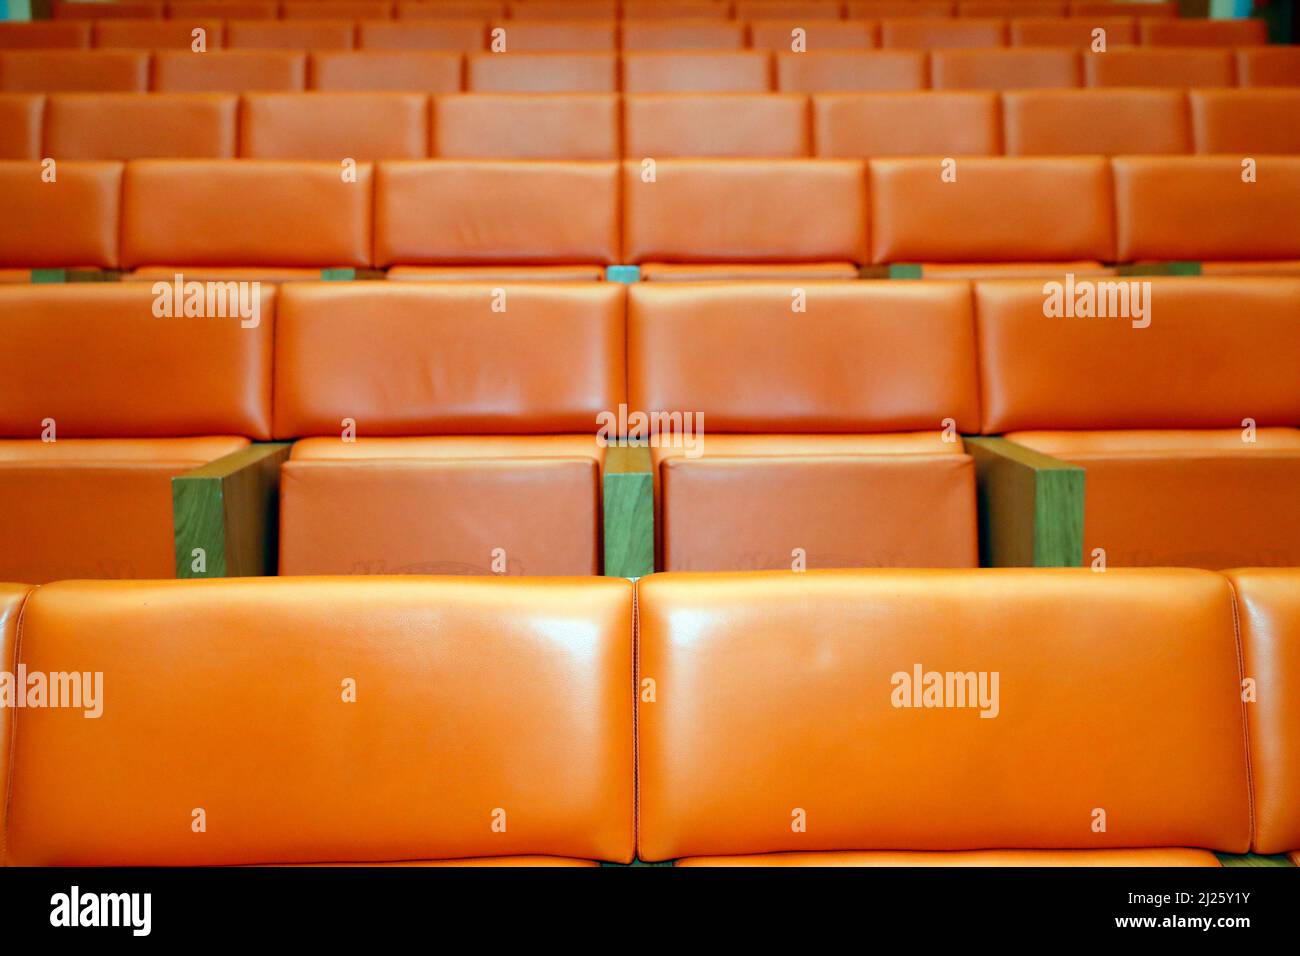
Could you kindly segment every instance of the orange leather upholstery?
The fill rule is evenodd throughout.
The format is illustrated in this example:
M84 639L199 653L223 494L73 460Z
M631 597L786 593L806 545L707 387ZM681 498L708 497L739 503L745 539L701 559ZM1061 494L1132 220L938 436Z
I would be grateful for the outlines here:
M141 50L168 49L192 52L195 39L192 31L203 30L205 49L220 49L223 43L224 27L221 19L200 19L186 18L170 20L99 20L94 23L93 44L96 48L136 49Z
M74 160L131 160L145 158L197 158L226 159L235 157L238 97L228 94L125 94L54 94L47 98L45 117L45 150L54 158Z
M474 54L467 58L467 89L474 92L589 93L613 93L619 90L618 56L611 52L598 53L542 53Z
M12 94L0 93L0 159L35 160L41 158L42 133L45 98L38 94Z
M618 164L538 162L525 165L508 162L436 160L380 163L375 192L375 262L378 267L403 264L454 265L485 264L613 264L619 262Z
M763 263L804 264L833 263L852 277L854 264L866 261L866 179L862 163L843 160L657 160L654 182L644 182L641 162L623 163L624 228L624 259L633 263ZM652 278L653 268L645 268L642 276Z
M612 20L618 17L618 0L532 0L522 3L512 1L507 4L510 18L517 21L548 20Z
M1020 48L991 50L935 50L931 55L931 85L936 89L955 89L994 90L1044 88L1071 88L1083 85L1079 53L1075 50L1046 48L1040 49Z
M1241 156L1179 157L1123 157L1113 160L1117 215L1118 259L1124 261L1152 259L1171 260L1300 260L1300 232L1294 227L1300 216L1300 157L1258 157L1257 182L1244 182Z
M817 156L847 158L931 155L941 156L998 155L1002 152L999 101L996 92L840 93L813 96L814 134Z
M807 314L793 314L789 284L705 285L644 284L629 289L629 407L651 414L697 413L707 434L694 454L679 433L651 449L661 503L660 567L671 571L791 567L793 549L802 547L808 566L972 566L976 560L973 470L959 443L942 440L943 419L972 423L978 415L971 355L975 351L968 289L957 283L895 284L852 282L806 284ZM916 348L921 340L942 347Z
M872 261L878 263L1110 260L1113 250L1111 184L1107 162L1099 157L1043 158L971 158L958 161L955 181L944 182L939 158L929 159L884 159L870 161Z
M718 19L653 19L624 19L622 26L621 48L628 51L707 49L715 50L742 49L746 46L744 24Z
M167 6L170 19L197 18L205 18L251 20L257 19L274 20L278 18L280 5L278 0L169 0Z
M756 49L767 49L776 52L793 52L793 30L803 30L801 37L803 51L844 50L865 50L878 45L878 28L874 21L813 20L804 16L796 16L788 19L751 21L749 25L750 45Z
M1001 96L1005 148L1008 155L1076 155L1082 153L1111 156L1119 154L1179 154L1191 152L1192 138L1186 101L1183 92L1164 89L1010 90Z
M727 19L730 14L729 5L715 0L623 0L622 7L625 22L656 18L681 20L696 19Z
M0 50L17 49L43 50L66 49L90 49L92 23L84 21L22 21L0 23Z
M354 49L354 26L351 20L330 20L270 21L253 20L249 21L232 20L227 23L226 44L228 48L239 49L344 50Z
M1173 0L1166 2L1147 2L1143 0L1139 2L1122 2L1122 0L1070 0L1069 16L1079 18L1088 18L1120 16L1144 18L1153 17L1171 18L1180 16L1178 3Z
M1128 17L1094 17L1033 18L1011 18L1009 25L1009 38L1012 46L1046 47L1072 47L1090 50L1094 42L1093 30L1104 29L1108 52L1112 46L1137 44L1137 25L1135 19Z
M430 138L428 97L413 93L317 93L305 94L245 94L240 115L240 156L255 159L341 160L347 158L367 162L383 159L423 158L428 155Z
M789 867L1077 867L1221 867L1214 853L1205 850L1176 848L1143 848L1139 849L1077 850L986 850L933 852L919 851L855 851L801 852L684 858L675 862L675 866L692 867L740 866Z
M269 267L365 267L370 264L371 228L371 166L360 162L355 168L355 181L345 181L339 162L219 161L180 161L146 160L128 164L123 181L122 206L122 261L124 266L235 267L254 270Z
M860 2L848 2L846 6L849 18L907 18L936 17L947 18L955 15L955 3L944 0L860 0Z
M281 18L287 20L344 19L363 20L378 20L391 18L394 5L386 0L330 0L326 3L321 3L316 0L284 0L281 4Z
M135 51L29 50L0 51L0 92L143 92L148 89L150 57L148 53Z
M639 857L651 861L691 856L856 850L958 851L997 848L1038 850L1200 847L1241 854L1250 845L1251 820L1232 595L1224 577L1191 570L1036 570L882 571L652 576L638 581L639 679L655 681L657 701L638 703ZM948 707L924 707L921 688L900 683L919 671L939 674L928 700Z
M1253 698L1246 704L1255 812L1254 851L1263 854L1286 853L1300 846L1300 750L1293 741L1300 725L1300 589L1300 571L1293 569L1242 569L1227 573L1237 597L1245 678L1253 682Z
M798 158L810 155L808 99L803 95L766 93L738 94L631 94L624 98L624 148L629 158L725 157L736 158Z
M734 4L734 12L737 19L748 20L771 18L793 18L802 17L812 20L834 20L841 16L841 3L837 0L737 0Z
M1139 21L1140 43L1145 46L1161 46L1190 47L1197 46L1230 47L1268 44L1267 24L1264 20L1255 18L1243 19L1178 19L1144 18Z
M484 49L487 33L487 22L464 19L452 19L440 21L397 22L375 21L358 23L357 44L359 50L435 50L465 52L474 52Z
M1238 157L1272 153L1279 154L1300 154L1300 128L1291 120L1300 114L1300 89L1251 89L1247 90L1189 90L1189 99L1197 153L1228 153Z
M0 670L12 674L17 671L17 626L24 604L32 589L27 584L0 584ZM12 737L13 718L17 711L14 707L0 708L0 785L8 792L10 749ZM0 834L7 833L7 801L0 801ZM4 864L3 842L0 840L0 865Z
M52 9L54 19L94 20L104 18L119 18L140 19L144 18L161 19L164 15L164 3L160 0L132 0L128 2L100 3L75 0L56 0Z
M211 51L199 57L189 52L161 51L154 55L154 89L161 92L223 92L238 93L248 91L303 91L306 87L306 55L301 52L279 51Z
M505 53L516 52L589 52L612 51L618 48L617 22L612 20L511 20L492 23L492 31L504 31Z
M920 90L928 86L927 54L917 51L875 51L868 53L832 51L820 53L789 53L776 55L777 88L782 91L812 93L843 91L887 91Z
M1300 50L1293 46L1265 47L1243 48L1235 51L1235 61L1238 84L1243 87L1274 86L1300 86Z
M32 671L76 668L104 672L105 720L51 708L18 711L14 734L7 862L17 865L173 865L399 861L533 855L629 862L634 854L631 586L627 581L303 580L239 579L203 582L61 583L36 591L25 607L22 659ZM206 812L206 834L197 839L190 828L197 808ZM152 732L142 735L130 717L149 713ZM355 681L356 703L344 702L346 680Z
M1234 66L1232 50L1143 48L1139 49L1110 49L1103 55L1084 55L1083 62L1087 87L1229 87L1234 85Z
M479 93L438 97L433 106L433 153L440 158L459 159L600 160L610 161L620 159L620 99L614 94L558 94L544 95Z
M1066 16L1068 5L1064 0L961 0L957 7L957 17L1012 18L1058 18Z
M772 88L772 65L768 51L748 50L742 51L629 52L622 56L623 90L627 93L711 92L766 92Z
M506 12L506 4L497 0L442 0L436 3L431 3L426 0L416 0L412 2L405 0L399 0L396 4L397 19L424 19L463 18L479 20L486 20L503 16Z
M358 52L316 52L311 55L311 86L313 90L343 92L407 92L438 93L458 92L462 87L463 62L460 54L431 52L362 51Z
M934 18L888 18L881 22L881 46L886 49L925 49L997 47L1006 45L1006 23L1003 19L970 17L950 20Z
M114 268L118 263L118 241L122 168L120 163L58 161L55 182L42 181L43 164L37 161L0 161L0 236L0 268L46 268L67 267Z

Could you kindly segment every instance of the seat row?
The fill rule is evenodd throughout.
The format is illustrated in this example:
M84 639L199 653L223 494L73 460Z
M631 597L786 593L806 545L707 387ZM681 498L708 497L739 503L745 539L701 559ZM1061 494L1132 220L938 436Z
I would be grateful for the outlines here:
M1178 90L1152 89L844 94L554 94L450 94L432 97L413 93L127 94L0 94L0 158L73 160L202 159L374 160L423 158L581 161L654 158L868 158L898 156L1225 154L1300 154L1300 89Z
M593 163L427 160L351 163L227 160L140 160L127 163L0 161L0 277L10 282L63 281L63 270L126 270L126 278L151 280L181 271L241 279L353 278L357 270L388 269L388 278L599 279L613 266L619 281L759 278L960 277L1110 272L1108 264L1224 274L1294 274L1300 266L1300 157L1296 156L1141 156L1123 157L996 157L853 160L657 160Z
M1231 47L1267 44L1267 30L1263 20L1182 20L1126 17L1020 18L1013 16L1015 4L981 4L990 15L949 20L902 16L878 20L816 21L798 19L738 21L497 21L450 20L396 21L346 18L367 15L365 11L340 3L308 6L314 18L282 22L211 17L162 20L39 21L6 24L0 27L0 48L47 49L127 48L192 50L197 30L202 30L205 49L303 48L308 49L411 49L518 52L737 50L747 48L800 52L840 49L984 47L1058 44L1093 49L1100 28L1107 47L1134 44L1161 47Z
M244 51L191 52L110 50L0 51L0 92L138 92L361 91L565 93L712 93L917 91L931 88L1015 89L1029 87L1247 87L1300 85L1300 47L1258 47L1233 50L1120 48L1104 54L1078 54L1066 49L1022 49L942 52L896 51L771 54L762 50L682 53L476 54L388 51L334 52Z
M1219 854L1287 854L1300 863L1300 729L1294 703L1300 682L1300 570L1034 571L772 573L741 575L656 575L637 582L598 580L307 579L0 585L0 660L18 674L52 681L49 704L0 709L0 863L21 866L332 864L567 866L670 860L689 866L1219 866Z
M650 284L290 283L277 289L169 280L1 288L0 581L276 573L295 574L419 573L637 576L655 570L1012 565L1300 566L1300 279L1163 278L1092 284L1067 278L1068 310L1042 281Z

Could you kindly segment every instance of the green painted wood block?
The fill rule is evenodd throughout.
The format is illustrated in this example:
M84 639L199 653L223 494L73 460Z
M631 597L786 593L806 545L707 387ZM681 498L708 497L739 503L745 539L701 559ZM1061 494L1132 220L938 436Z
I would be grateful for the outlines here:
M640 267L635 265L612 265L606 267L605 277L607 281L628 284L635 284L640 282Z
M34 284L56 284L65 282L67 270L59 268L55 269L32 269L30 275L30 282Z
M900 264L890 264L888 275L889 279L908 280L918 280L923 278L923 267L919 264Z
M288 457L292 443L274 442L253 445L172 478L173 518L177 578L203 578L274 575L277 564L279 467Z
M1117 275L1127 277L1193 276L1200 276L1202 272L1201 263L1197 261L1166 262L1121 264L1116 266Z
M1085 473L1082 468L998 437L966 437L963 442L976 467L981 566L989 567L1077 567L1082 565Z
M650 451L646 445L632 446L611 446L606 449L603 484L603 515L604 575L635 578L653 573L655 536L653 474Z

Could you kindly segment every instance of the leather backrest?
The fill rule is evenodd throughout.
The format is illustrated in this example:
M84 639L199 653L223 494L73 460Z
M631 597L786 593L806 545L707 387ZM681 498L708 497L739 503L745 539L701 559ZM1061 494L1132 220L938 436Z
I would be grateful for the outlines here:
M753 94L630 94L624 98L624 148L629 158L725 157L736 158L800 158L810 153L809 106L807 97L796 94L759 93Z
M1268 44L1267 24L1264 20L1255 18L1237 19L1178 19L1144 18L1139 21L1140 43L1145 46L1161 46L1190 47L1195 46L1230 47Z
M99 20L94 23L93 44L94 48L147 50L168 49L193 52L194 30L203 30L205 50L219 49L223 46L224 26L222 19L184 17L170 20Z
M502 0L441 0L437 3L431 3L426 0L398 0L395 11L398 19L420 20L425 19L463 18L485 20L502 16L506 13L507 4Z
M16 675L17 667L17 637L18 621L25 602L33 589L27 584L1 583L0 588L0 671ZM17 707L0 707L0 791L8 794L10 781L9 766L14 716L17 712ZM7 799L0 802L0 865L5 865L6 860L4 836L7 832Z
M240 435L257 439L270 437L271 356L275 303L271 287L262 287L257 326L239 318L234 297L229 300L228 317L186 317L178 308L168 317L155 284L131 282L0 286L0 320L6 333L6 348L0 352L0 437L41 438L44 418L54 419L57 438L178 437L193 435ZM162 316L154 311L161 300Z
M559 20L540 19L536 20L510 20L493 22L492 30L504 31L505 53L514 52L589 52L612 51L618 49L618 28L616 20Z
M638 581L639 681L654 680L656 702L638 704L638 846L641 859L654 861L690 855L860 849L1091 848L1192 845L1241 854L1250 843L1251 820L1231 591L1221 575L1195 570L966 570L651 575Z
M522 3L510 1L507 5L510 19L519 21L576 20L590 19L605 20L616 19L618 15L618 0L528 0Z
M428 97L415 93L338 93L317 92L304 94L290 93L246 94L243 98L240 120L240 154L242 158L263 159L340 160L348 158L361 162L389 159L423 158L428 155L430 138Z
M743 92L753 93L766 92L772 88L772 66L769 52L756 50L734 51L634 52L622 56L623 92L628 93L709 92L714 93Z
M40 94L10 93L0 93L0 159L36 160L41 158L43 118L46 98Z
M956 3L949 0L858 0L845 4L850 19L865 18L891 19L900 17L912 19L926 17L950 18L955 15Z
M1011 90L1002 94L1003 125L1007 155L1055 155L1178 154L1190 152L1192 140L1184 91L1169 89L1088 89L1080 90Z
M437 157L456 159L603 160L612 161L620 158L619 97L614 94L554 94L544 95L479 93L438 97L433 106L433 152Z
M1105 54L1084 56L1085 85L1091 87L1229 87L1234 85L1233 51L1225 49L1172 49L1151 48L1129 49L1108 49Z
M280 3L276 0L169 0L167 5L169 17L173 19L189 18L209 18L250 20L257 19L278 20Z
M928 92L842 93L820 94L813 97L814 135L816 154L822 157L853 158L931 155L941 156L998 155L1002 152L999 99L996 93L975 91Z
M379 163L375 194L375 265L507 263L518 264L615 263L619 261L618 163L589 163L432 160Z
M284 0L281 4L281 18L287 20L343 19L362 20L378 20L392 18L393 4L387 0L330 0L326 3L322 3L317 0Z
M742 49L746 46L744 24L715 18L683 19L656 18L652 19L629 19L625 17L622 24L621 48L626 51L667 51L691 49Z
M927 49L997 47L1006 45L1006 22L1000 18L972 18L956 19L926 18L887 18L881 22L881 46L886 49Z
M55 0L51 13L55 19L94 20L108 18L147 19L162 19L165 12L165 3L161 0L123 0L123 2L103 3L79 0Z
M1085 18L1116 16L1127 16L1139 18L1161 17L1161 18L1179 17L1179 4L1174 0L1163 2L1147 2L1143 0L1128 2L1121 0L1071 0L1069 11L1070 17Z
M92 22L86 21L16 21L0 23L0 50L15 49L45 50L64 49L89 49L91 45Z
M364 267L370 265L371 165L357 163L354 181L345 181L341 165L335 162L225 161L187 161L147 160L128 164L123 181L122 260L126 268L150 265L326 267Z
M150 93L100 94L68 93L49 95L46 105L44 142L47 153L60 159L127 160L146 158L194 158L227 159L235 156L239 101L234 94L184 94Z
M798 17L803 17L809 20L821 20L836 19L840 17L842 5L838 0L737 0L734 4L735 19L746 20Z
M412 92L424 94L457 92L462 88L464 67L462 54L450 52L398 51L372 51L354 52L313 52L310 57L311 89L321 91L348 92Z
M59 161L53 169L54 181L45 181L46 168L41 161L0 161L0 268L116 267L119 260L119 233L122 163Z
M1235 62L1238 84L1243 87L1294 86L1300 85L1300 48L1293 46L1244 47L1235 51Z
M1065 17L1068 7L1066 0L959 0L956 16L964 17L1007 18L1034 18Z
M598 413L616 409L625 400L624 291L616 283L553 283L499 287L467 283L426 284L402 283L319 284L289 283L282 288L276 345L275 431L280 436L340 435L342 418L354 418L359 435L596 433Z
M800 283L807 311L796 313L790 284L754 281L734 284L644 283L629 290L628 336L630 408L647 411L704 412L706 427L722 432L876 432L941 429L944 418L954 418L959 429L968 430L979 420L973 322L968 285L954 282L892 283L865 281Z
M1226 572L1237 597L1245 680L1251 682L1242 688L1249 734L1255 825L1253 850L1264 855L1300 850L1300 746L1295 739L1300 732L1300 570L1279 568L1237 570Z
M776 54L776 86L780 91L810 93L868 91L908 91L925 89L928 85L928 58L924 51L889 50L863 53L839 51Z
M160 51L154 55L153 89L162 92L223 92L238 93L246 91L300 91L306 88L306 53L298 51L261 50L211 51L201 56L188 52Z
M472 54L467 59L466 89L472 92L524 93L613 93L619 91L619 57L613 52L593 53L540 53Z
M935 50L931 53L931 85L936 90L950 89L993 90L1047 88L1073 88L1082 86L1082 67L1078 51L1066 48Z
M1144 296L1149 326L1134 328L1131 318L1048 317L1045 313L1045 284L1041 281L979 282L975 289L985 434L1027 429L1240 428L1245 417L1261 425L1300 425L1300 278L1150 278L1150 296ZM1138 280L1116 279L1121 285Z
M1228 90L1190 90L1189 97L1196 152L1233 154L1239 157L1266 154L1300 154L1300 125L1294 121L1300 114L1300 88L1282 89L1257 89Z
M645 181L642 162L630 161L623 163L624 255L627 262L761 262L866 261L866 177L862 162L843 160L656 160L654 182Z
M633 853L632 585L620 579L497 580L460 578L238 578L198 582L63 582L42 588L26 603L21 659L29 670L102 672L103 717L89 720L73 708L22 709L15 720L8 835L8 862L17 865L170 865L396 861L524 854L630 861ZM206 831L197 837L191 827L196 809L205 812Z
M870 162L871 223L873 263L1110 260L1114 249L1111 174L1105 159L1098 157L1042 158L970 158L958 160L955 180L944 181L940 157L925 159L879 159Z
M354 46L354 21L342 19L292 21L232 20L227 22L226 47L234 49L351 50Z
M725 20L731 15L729 5L715 0L623 0L622 6L624 22L656 18L682 20L706 19Z
M149 86L150 54L140 51L102 50L15 50L0 53L0 92L145 92Z
M876 22L860 20L853 21L817 19L802 15L780 19L752 20L749 25L750 45L756 49L765 49L777 52L795 52L795 29L804 31L797 36L804 52L811 50L866 50L878 46L878 26Z
M357 46L358 50L409 50L473 52L484 50L487 33L487 21L468 19L450 19L446 20L394 21L363 21L358 23Z
M1079 48L1090 50L1094 42L1093 31L1097 29L1105 30L1106 47L1137 44L1137 21L1133 17L1116 17L1074 17L1046 18L1040 17L1012 18L1009 23L1009 38L1012 46L1042 47L1046 46Z
M1244 181L1243 158L1235 156L1142 157L1117 157L1113 162L1117 217L1118 259L1124 261L1147 259L1186 260L1300 259L1300 156L1258 156L1254 182Z

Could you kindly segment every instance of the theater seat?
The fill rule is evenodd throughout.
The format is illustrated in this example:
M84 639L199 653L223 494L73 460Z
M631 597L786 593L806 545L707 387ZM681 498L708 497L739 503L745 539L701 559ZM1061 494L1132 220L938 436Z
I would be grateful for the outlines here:
M1231 153L1239 157L1263 154L1300 154L1300 127L1291 120L1300 114L1300 88L1291 89L1191 90L1188 95L1195 137L1196 153Z
M1130 17L1089 17L1037 18L1011 18L1009 25L1010 44L1015 47L1070 47L1091 50L1095 42L1094 31L1100 29L1104 31L1107 51L1114 47L1137 44L1137 21Z
M624 149L629 158L721 157L726 158L801 158L810 154L809 105L806 96L791 94L680 94L629 94L623 99Z
M226 47L233 49L282 49L314 51L319 50L351 50L354 46L354 26L352 20L332 19L291 21L231 20L226 24Z
M390 50L476 52L484 49L487 35L487 22L466 19L451 19L440 21L363 21L358 24L357 45L359 50Z
M1151 0L1138 0L1138 2L1123 2L1123 0L1070 0L1069 16L1088 19L1102 17L1121 16L1143 18L1172 18L1180 16L1179 5L1175 0L1164 0L1164 2L1151 2Z
M837 51L799 54L793 53L777 54L776 59L777 89L783 92L813 93L863 91L905 91L925 89L928 85L928 60L925 52L892 50L864 53Z
M777 52L804 52L838 50L865 50L878 46L878 25L873 21L813 20L805 16L796 16L791 18L754 20L749 23L750 45L756 49L765 49ZM794 50L794 32L799 29L800 50Z
M715 18L671 19L659 17L643 19L633 19L626 16L622 23L621 48L626 51L667 51L697 49L720 50L746 48L745 24Z
M1087 865L1215 865L1211 850L1242 854L1250 844L1252 824L1232 592L1223 576L1194 570L999 569L826 571L652 576L638 581L639 673L655 680L656 701L638 703L639 857L646 861L704 857L704 865L754 855L753 864L1072 863Z
M457 92L462 88L464 67L461 55L457 53L437 52L362 51L358 52L313 52L310 59L311 89L316 91L339 92L400 92L441 93Z
M102 50L96 51L72 50L13 50L0 53L0 92L145 92L149 87L149 71L150 57L147 52Z
M1008 155L1054 155L1180 154L1192 152L1192 134L1184 92L1168 89L1089 89L1085 90L1033 90L1004 92L1001 97L1005 148Z
M193 31L202 30L204 51L220 49L223 45L224 25L222 19L200 19L187 18L168 20L99 20L94 23L93 47L104 49L131 49L146 50L163 49L182 50L199 55L194 46L196 39Z
M887 18L881 21L881 46L885 49L903 49L926 50L954 48L999 47L1006 45L1006 24L1004 20L996 18L963 17L952 19L928 18Z
M623 253L626 261L640 266L642 279L823 278L854 278L866 256L866 179L862 162L843 160L668 160L656 161L653 181L647 181L642 162L628 161L623 164Z
M1087 87L1232 87L1235 75L1232 50L1225 49L1178 48L1109 49L1105 54L1085 54L1083 60Z
M618 28L616 20L546 20L516 20L498 21L491 24L491 30L503 36L505 47L502 53L521 52L527 53L548 52L594 52L613 51L618 48Z
M42 133L45 97L39 94L0 93L0 160L33 160L41 158Z
M307 94L245 94L240 116L240 156L249 159L352 160L368 162L384 159L413 159L428 156L430 139L428 98L417 93L342 93L316 92Z
M167 0L167 14L170 19L201 18L250 20L278 20L280 3L276 0Z
M466 89L472 92L522 93L614 93L619 91L619 57L611 52L593 53L540 53L474 54L467 58Z
M739 92L757 93L769 91L772 87L770 54L766 51L747 50L742 51L630 52L622 56L623 91L630 94L684 92L712 93Z
M288 20L343 19L362 20L378 20L392 18L393 4L387 0L330 0L324 4L316 0L284 0L281 4L281 19Z
M120 198L122 170L121 163L64 161L57 163L54 182L42 181L43 165L40 161L0 161L0 221L6 224L0 232L0 282L28 282L34 269L115 269L119 263Z
M50 156L72 160L132 160L146 158L192 158L227 159L235 156L239 100L234 94L170 94L166 93L84 94L54 94L47 98L45 117L45 149Z
M209 52L199 57L189 52L160 51L154 55L153 89L159 92L217 92L240 93L248 91L303 91L306 87L306 55L302 52L259 50Z
M620 98L612 94L475 94L439 96L433 104L433 154L443 159L612 160L620 159Z
M848 19L887 19L903 17L911 19L925 17L949 18L955 16L956 3L949 0L860 0L846 4Z
M891 93L838 93L813 96L814 138L818 157L867 158L878 156L936 156L999 155L1002 151L999 95L991 91L927 92Z
M0 578L38 583L66 578L167 578L175 576L171 477L244 448L250 438L269 437L271 343L274 315L270 292L263 293L259 325L245 328L240 318L156 318L154 289L146 285L93 283L0 288L0 319L6 332L0 423Z
M22 659L34 672L79 667L103 673L105 718L92 720L52 708L24 710L15 723L5 862L17 866L328 864L581 865L597 860L627 863L633 858L632 585L625 581L367 580L341 579L243 579L203 582L63 582L39 589L25 602ZM207 828L195 837L198 810Z
M395 11L398 19L416 20L427 19L469 19L486 21L504 16L506 12L506 3L502 0L440 0L436 3L432 3L427 0L397 0Z
M1178 19L1144 18L1139 21L1140 43L1145 46L1159 46L1192 47L1196 46L1229 47L1263 45L1268 43L1267 23L1262 19Z
M1300 565L1300 500L1293 494L1300 477L1300 395L1294 375L1294 356L1300 352L1300 279L1155 278L1140 318L1134 309L1112 318L1044 318L1044 288L1040 282L977 284L976 291L985 434L1003 433L1008 440L1085 467L1084 560L1092 562L1099 547L1108 566L1191 566Z
M87 0L57 0L52 5L52 14L55 19L94 20L109 18L148 19L162 19L165 11L164 0L124 0L120 2L106 3Z
M277 340L275 429L281 437L303 437L282 470L280 558L281 574L443 573L456 574L593 575L601 571L601 472L605 450L596 443L597 415L624 402L623 288L620 284L492 285L367 283L291 285L284 289ZM356 442L343 441L344 418L355 422Z
M957 6L957 17L1010 18L1060 18L1065 16L1068 6L1065 0L960 0Z
M1275 46L1271 47L1248 47L1235 50L1235 61L1238 85L1245 87L1274 86L1300 86L1300 48L1293 46Z
M17 49L42 50L69 49L90 49L92 23L85 21L20 21L0 23L0 50Z
M1065 48L1021 48L988 50L935 50L930 54L931 86L937 90L993 90L1078 87L1082 85L1082 75L1078 51Z
M1073 850L867 851L793 852L734 856L690 857L675 861L676 866L685 867L1015 867L1221 867L1218 857L1208 850L1176 848L1142 848L1138 849Z
M649 415L698 413L704 433L694 445L681 429L652 443L652 461L659 502L658 567L665 570L745 570L793 567L800 548L807 567L884 566L958 567L976 564L974 472L959 439L944 440L944 421L970 424L975 416L975 384L969 364L974 338L967 288L960 284L807 283L799 288L806 295L806 312L796 312L789 283L706 284L702 285L644 284L629 289L629 407Z

